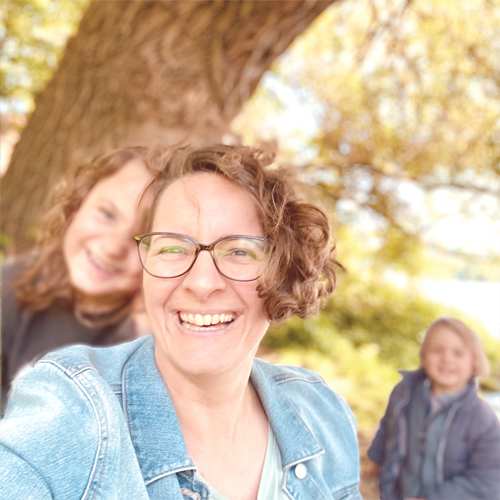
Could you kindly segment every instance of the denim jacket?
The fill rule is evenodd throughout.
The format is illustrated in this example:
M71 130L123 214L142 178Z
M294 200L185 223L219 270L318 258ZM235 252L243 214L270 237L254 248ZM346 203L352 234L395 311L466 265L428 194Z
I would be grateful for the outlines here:
M209 500L210 487L194 478L195 465L189 456L170 396L155 364L153 337L144 337L133 342L109 348L72 347L47 355L15 387L2 423L0 477L0 497L4 500L36 499L169 500ZM294 500L359 499L359 468L355 421L346 403L327 386L319 376L305 369L279 366L255 360L250 379L263 404L281 451L284 471L283 490Z

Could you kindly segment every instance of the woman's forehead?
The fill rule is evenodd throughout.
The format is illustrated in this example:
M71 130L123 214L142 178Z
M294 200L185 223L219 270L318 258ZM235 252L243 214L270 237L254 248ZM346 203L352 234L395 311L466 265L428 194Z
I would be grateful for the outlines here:
M209 173L195 173L176 180L164 191L158 204L154 218L154 231L165 231L164 227L173 227L205 224L211 226L222 225L235 230L241 226L241 234L251 229L255 233L256 228L261 229L255 199L244 189L232 182L218 175ZM171 229L167 231L178 232Z

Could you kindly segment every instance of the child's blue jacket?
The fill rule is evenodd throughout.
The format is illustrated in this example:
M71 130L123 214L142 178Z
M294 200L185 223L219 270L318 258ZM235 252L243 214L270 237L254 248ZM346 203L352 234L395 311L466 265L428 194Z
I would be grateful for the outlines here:
M494 500L500 499L500 423L491 407L477 396L476 382L470 382L464 394L453 403L449 409L435 459L437 485L428 492L428 500L473 500L477 499ZM415 391L420 390L427 376L422 368L416 371L401 371L403 379L392 391L386 412L380 423L376 436L368 451L369 458L381 465L380 482L381 500L394 500L402 498L399 491L398 482L408 445L408 409L410 400Z
M189 456L171 398L155 364L153 338L146 337L127 344L110 348L71 347L46 356L16 385L2 422L0 478L0 499L5 500L47 499L114 500L208 500L210 491L206 484L194 479L195 465ZM276 437L282 456L284 471L283 488L291 499L303 500L359 499L359 458L354 418L346 403L329 388L319 376L305 369L279 366L255 360L251 376L252 383L259 395ZM294 469L300 463L300 474Z

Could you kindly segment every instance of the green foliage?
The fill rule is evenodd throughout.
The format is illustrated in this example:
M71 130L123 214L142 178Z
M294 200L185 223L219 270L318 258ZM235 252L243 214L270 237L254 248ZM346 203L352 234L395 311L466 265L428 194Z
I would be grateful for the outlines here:
M447 279L451 277L459 279L478 281L489 281L500 282L500 266L497 260L475 259L469 257L464 259L462 255L457 255L427 251L423 252L422 266L420 270L420 275L430 277L434 279Z
M89 0L3 0L0 4L0 74L0 98L6 109L24 112L31 110L33 106L33 97L51 77L61 55L68 37L74 33Z
M395 368L413 369L419 364L417 355L423 333L428 325L441 315L442 308L422 298L412 289L400 289L389 283L348 274L342 277L339 288L323 310L315 317L304 321L294 317L287 322L271 327L264 341L264 346L273 348L302 347L316 350L328 355L332 355L336 337L346 337L353 349L368 346L377 346L379 360Z
M390 392L399 379L398 370L418 367L418 350L427 325L444 314L459 317L480 334L494 375L481 380L481 387L498 390L500 377L500 342L486 334L483 327L459 311L431 302L418 294L418 276L498 279L498 248L482 249L483 260L458 252L475 238L462 227L449 238L428 236L433 224L450 216L491 218L488 232L498 230L500 182L500 62L497 51L500 43L500 0L401 2L397 0L347 0L333 4L275 65L234 125L245 142L258 142L258 138L279 139L281 161L300 165L298 177L308 185L307 194L323 205L334 224L338 242L338 258L348 271L340 276L338 289L317 317L304 321L293 318L284 324L272 326L263 342L267 347L280 350L279 362L301 364L319 372L350 404L362 429L370 431L382 415ZM395 274L403 278L397 286L392 278Z
M285 151L283 156L287 159L308 153L308 165L303 168L302 179L317 187L316 196L332 207L331 212L338 224L364 226L369 218L377 236L380 247L389 260L411 254L413 244L428 240L426 233L432 223L453 213L490 215L493 226L500 206L500 59L497 54L500 41L500 0L402 2L395 0L360 0L334 3L274 67L274 73L262 91L255 95L236 124L239 133L250 139L260 131L269 137L271 129ZM302 115L313 115L316 123L290 141L286 120L253 118L254 111L265 104L270 116L286 116L280 108L296 106L298 101L302 106ZM454 244L438 235L439 246L455 251ZM499 258L498 249L492 245L491 251L483 254ZM464 245L472 246L469 238L463 237ZM272 106L276 98L281 104Z

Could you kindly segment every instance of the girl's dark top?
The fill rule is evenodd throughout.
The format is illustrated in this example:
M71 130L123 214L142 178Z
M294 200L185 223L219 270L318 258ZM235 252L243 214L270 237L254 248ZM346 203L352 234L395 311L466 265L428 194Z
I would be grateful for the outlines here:
M128 317L118 324L94 330L87 327L78 322L71 310L56 302L46 309L38 312L31 312L22 308L13 290L13 282L23 269L21 261L12 261L8 259L2 266L2 313L1 318L2 346L2 355L1 412L3 416L13 381L21 374L47 353L72 344L84 344L92 346L106 346L113 345L135 338L135 329L132 319Z

